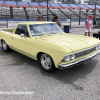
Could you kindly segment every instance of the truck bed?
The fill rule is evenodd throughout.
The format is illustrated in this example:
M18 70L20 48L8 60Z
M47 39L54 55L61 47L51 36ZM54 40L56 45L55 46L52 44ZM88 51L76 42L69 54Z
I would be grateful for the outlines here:
M1 31L5 31L8 32L13 33L14 29L15 28L10 28L6 29L2 29Z

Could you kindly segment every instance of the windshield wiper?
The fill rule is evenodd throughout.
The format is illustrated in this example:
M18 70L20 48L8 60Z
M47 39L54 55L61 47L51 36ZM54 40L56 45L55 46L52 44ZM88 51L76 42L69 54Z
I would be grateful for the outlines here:
M62 34L64 33L59 33Z
M56 33L49 33L52 34L58 34Z
M38 35L33 35L36 36L40 36L45 35L47 34L42 34Z
M49 33L52 34L63 34L61 32L57 32L55 33Z

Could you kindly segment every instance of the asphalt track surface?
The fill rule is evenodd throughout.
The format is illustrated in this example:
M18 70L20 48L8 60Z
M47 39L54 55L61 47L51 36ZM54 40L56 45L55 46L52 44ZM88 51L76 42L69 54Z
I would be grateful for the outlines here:
M23 55L17 52L12 50L12 51L8 53L4 52L0 44L0 100L100 100L100 55L97 56L91 60L88 64L84 65L80 65L70 69L64 71L58 70L52 73L47 73L42 70L38 62ZM77 35L77 30L78 29L73 29L74 33L76 31L75 35L76 33ZM33 94L25 94L27 92L33 92ZM11 94L7 94L8 92L13 93ZM81 35L85 34L84 33L83 31ZM23 94L20 94L21 91ZM80 30L84 30L83 28ZM16 93L20 93L19 94L16 94Z

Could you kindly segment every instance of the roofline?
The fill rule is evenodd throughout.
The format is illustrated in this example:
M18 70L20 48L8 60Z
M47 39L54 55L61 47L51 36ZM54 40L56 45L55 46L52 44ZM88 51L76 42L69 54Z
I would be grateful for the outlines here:
M31 25L34 24L43 24L50 23L54 23L56 22L44 21L34 21L36 22L31 21L29 22L22 22L17 24L22 24L26 25L31 24Z

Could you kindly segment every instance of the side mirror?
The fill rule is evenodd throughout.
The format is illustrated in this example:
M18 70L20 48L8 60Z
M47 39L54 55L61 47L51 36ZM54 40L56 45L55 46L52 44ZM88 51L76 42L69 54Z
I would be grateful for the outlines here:
M19 35L22 37L26 36L22 33Z

